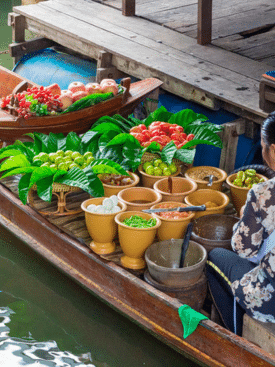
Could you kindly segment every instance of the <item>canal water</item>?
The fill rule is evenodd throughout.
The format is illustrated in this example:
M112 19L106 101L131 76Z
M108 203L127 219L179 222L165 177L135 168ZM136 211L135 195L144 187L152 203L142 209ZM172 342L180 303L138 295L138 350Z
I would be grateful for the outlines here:
M0 367L18 367L23 365L30 367L43 366L56 367L83 366L108 367L192 367L196 365L168 347L77 285L46 262L28 249L27 245L20 241L4 228L0 227ZM21 0L0 0L0 65L12 69L13 65L12 60L7 53L3 53L11 42L11 28L7 26L8 13L12 11L12 6L20 5Z

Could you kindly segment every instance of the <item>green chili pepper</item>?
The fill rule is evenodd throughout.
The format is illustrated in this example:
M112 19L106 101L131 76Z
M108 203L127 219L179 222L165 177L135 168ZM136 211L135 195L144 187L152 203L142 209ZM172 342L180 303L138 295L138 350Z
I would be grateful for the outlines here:
M123 222L125 225L136 228L148 228L152 227L156 225L156 219L150 218L152 219L147 220L139 216L134 215L129 218L126 218Z

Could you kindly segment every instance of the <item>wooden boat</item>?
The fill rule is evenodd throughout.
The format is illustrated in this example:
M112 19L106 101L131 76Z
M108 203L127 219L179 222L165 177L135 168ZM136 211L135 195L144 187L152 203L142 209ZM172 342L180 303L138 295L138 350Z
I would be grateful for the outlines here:
M210 320L203 320L194 333L183 340L183 328L178 313L178 309L182 304L179 300L165 294L144 281L142 272L129 271L119 265L120 251L119 246L113 255L99 256L92 252L88 246L91 240L87 231L83 213L71 217L42 216L39 212L28 205L23 205L19 199L17 193L18 177L11 177L2 180L0 186L0 224L8 229L25 242L26 248L37 253L87 290L101 299L162 341L187 357L203 365L219 367L224 366L230 367L275 366L275 356L266 352L259 347L236 335ZM78 206L86 199L88 195L82 192L72 193L71 208ZM37 205L51 210L55 203L46 203L37 199Z
M55 116L32 117L27 120L14 115L5 110L0 110L0 139L8 144L12 143L26 133L33 132L49 133L49 132L66 134L72 131L79 133L85 133L97 119L104 115L112 115L116 113L126 116L141 102L151 93L156 90L162 85L161 81L155 78L150 78L130 84L130 78L125 78L120 82L125 92L108 100L87 108L77 111ZM28 88L37 84L24 79L17 74L5 68L0 66L0 98L9 94L18 92L22 88Z

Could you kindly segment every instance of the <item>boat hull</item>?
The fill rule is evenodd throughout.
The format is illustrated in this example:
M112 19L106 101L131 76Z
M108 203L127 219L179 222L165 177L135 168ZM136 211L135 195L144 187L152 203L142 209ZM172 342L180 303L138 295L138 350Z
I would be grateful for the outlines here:
M266 366L275 365L275 358L258 347L209 320L204 320L198 327L185 341L182 337L183 329L178 314L178 308L182 305L179 301L159 291L112 261L105 260L93 253L85 244L62 231L30 207L23 205L19 199L7 188L0 184L0 224L11 231L25 242L25 246L41 255L45 259L86 289L129 318L167 344L189 358L207 366Z

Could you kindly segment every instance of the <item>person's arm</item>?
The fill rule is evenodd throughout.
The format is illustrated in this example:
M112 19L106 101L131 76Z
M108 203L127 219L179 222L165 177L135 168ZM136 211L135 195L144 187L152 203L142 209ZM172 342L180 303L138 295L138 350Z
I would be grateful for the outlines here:
M256 255L262 243L263 239L263 235L264 229L259 218L260 214L260 210L253 189L248 192L248 194L246 203L242 211L244 213L240 213L241 217L240 221L234 227L234 229L231 244L234 251L241 257L250 258Z

